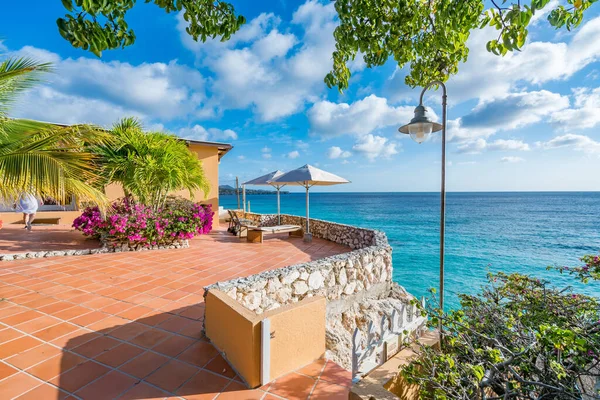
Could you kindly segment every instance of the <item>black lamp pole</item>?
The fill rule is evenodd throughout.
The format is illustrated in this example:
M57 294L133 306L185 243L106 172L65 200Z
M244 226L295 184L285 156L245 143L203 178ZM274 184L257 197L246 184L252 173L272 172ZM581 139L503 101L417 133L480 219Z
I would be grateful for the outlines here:
M447 92L446 87L442 81L433 81L424 87L420 95L420 99L419 106L415 108L415 116L410 123L400 128L399 131L403 133L409 134L419 143L425 140L427 135L432 132L442 131L442 149L441 172L441 202L440 225L440 271L439 300L439 306L442 311L444 310L444 256L445 234L445 219L446 197L446 130L447 108ZM439 86L443 89L442 98L442 125L438 124L431 121L426 115L427 111L423 105L423 98L426 91L433 86ZM441 331L441 321L440 323L440 333Z

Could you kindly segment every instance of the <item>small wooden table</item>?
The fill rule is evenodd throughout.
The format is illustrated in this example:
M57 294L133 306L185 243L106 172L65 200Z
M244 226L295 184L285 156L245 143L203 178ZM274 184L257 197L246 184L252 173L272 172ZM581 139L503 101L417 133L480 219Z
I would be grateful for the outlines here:
M60 223L61 217L38 217L40 218L35 218L32 224L34 225L38 224L55 225L59 225Z
M291 236L303 237L303 230L301 226L295 225L280 225L278 226L261 227L255 226L242 226L242 229L246 230L247 241L253 243L263 243L263 238L264 234L287 233Z

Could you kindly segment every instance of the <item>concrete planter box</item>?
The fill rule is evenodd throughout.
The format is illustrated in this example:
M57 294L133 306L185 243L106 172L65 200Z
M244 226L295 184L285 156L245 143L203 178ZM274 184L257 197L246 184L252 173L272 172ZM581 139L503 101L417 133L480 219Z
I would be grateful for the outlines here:
M206 301L204 325L206 335L250 388L258 387L314 361L322 357L325 352L325 326L326 300L322 297L313 297L269 311L259 315L247 309L220 290L211 289L206 296Z

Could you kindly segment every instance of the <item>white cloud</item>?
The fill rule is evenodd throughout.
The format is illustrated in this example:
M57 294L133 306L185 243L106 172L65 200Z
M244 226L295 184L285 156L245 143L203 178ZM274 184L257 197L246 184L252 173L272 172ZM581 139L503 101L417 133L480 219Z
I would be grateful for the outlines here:
M396 132L397 128L408 121L413 117L414 108L407 106L394 107L388 104L387 99L371 95L353 103L335 103L327 101L320 101L314 104L308 111L308 116L311 127L311 133L327 137L337 136L347 134L360 136L369 134L378 129L389 127L391 132Z
M286 157L291 159L295 159L299 157L300 155L300 153L296 150L295 150L288 153L287 153Z
M489 143L484 139L480 138L475 140L459 144L457 148L457 153L476 154L480 153L486 150L493 151L530 151L530 145L520 140L515 140L511 139L509 140L499 139Z
M501 158L500 161L504 163L518 163L526 161L523 158L514 156L507 156Z
M564 131L569 130L583 129L592 128L600 124L600 88L577 88L573 90L574 107L562 110L553 114L552 119L557 129Z
M282 34L274 28L266 35L252 44L252 51L262 60L270 60L277 57L284 57L288 52L296 43L297 39L294 35L288 34Z
M203 141L207 141L209 137L209 133L207 129L206 129L200 125L195 125L189 128L181 128L177 133L179 137L195 140Z
M328 149L327 155L328 153L328 158L332 159L343 158L347 158L351 156L352 154L351 152L342 150L339 146L333 146Z
M239 137L236 132L230 129L223 130L216 128L212 128L206 129L200 125L195 125L188 128L182 128L177 131L177 135L183 138L194 140L205 141L222 141L235 140Z
M308 149L310 146L309 144L301 140L296 140L294 143L297 148L304 150Z
M216 128L210 128L209 131L211 135L211 138L215 140L234 140L238 139L238 136L236 132L230 129L221 130Z
M396 148L397 144L388 140L387 138L370 134L368 134L360 138L353 147L354 151L362 154L371 161L373 161L378 158L389 158L393 155L398 153Z
M550 0L546 6L541 10L536 10L535 14L532 16L531 21L531 25L535 25L543 21L552 10L556 8L559 4L559 0Z
M575 150L584 152L588 154L600 154L600 142L594 140L588 136L575 134L566 134L564 135L555 137L547 142L537 142L536 145L541 148L546 149L567 148L571 148Z
M495 151L530 151L530 145L520 140L507 140L500 139L488 144L487 149Z
M170 120L192 116L203 111L205 96L205 78L197 71L173 61L166 63L144 63L137 65L117 61L105 62L98 59L82 57L76 59L68 58L64 59L55 53L29 46L25 46L20 50L10 54L17 56L28 56L40 61L52 62L57 72L48 76L49 82L27 93L18 104L15 110L18 116L64 123L95 123L106 125L115 122L118 118L129 115L137 116L148 122L157 119Z
M487 148L487 143L485 139L480 138L475 140L459 144L457 148L457 153L472 154L477 154L482 152Z
M272 13L263 13L244 24L228 41L224 42L217 40L209 40L205 42L195 41L186 31L186 22L183 17L183 11L178 16L178 23L177 28L180 34L181 40L185 47L199 54L198 56L216 53L225 49L249 43L255 41L260 38L265 36L264 32L272 27L277 25L281 22L279 18Z
M568 42L557 42L529 41L520 52L507 53L503 58L486 51L486 42L497 37L497 31L493 28L489 28L473 31L467 43L470 53L466 63L459 65L459 73L448 80L448 100L451 105L470 99L479 99L488 100L505 96L523 83L538 85L547 82L567 79L590 64L600 59L600 43L597 39L600 35L600 16L588 21L575 31ZM412 98L419 92L407 88L404 82L407 70L396 70L388 81L384 92L394 101L405 100L409 94Z
M508 131L546 120L550 121L554 114L569 107L569 97L544 90L537 91L514 93L495 99L483 102L476 106L470 113L448 123L449 139L456 141L466 141L484 137L488 137L499 131Z
M600 42L596 39L600 33L600 17L596 17L581 26L572 37L569 43L563 42L556 43L537 41L533 41L526 44L521 52L510 53L503 57L496 56L486 51L485 46L486 42L495 37L496 33L492 28L473 32L468 44L471 51L467 63L461 67L458 75L449 81L449 90L464 99L469 98L491 98L500 97L506 94L520 82L536 84L569 78L575 73L600 58Z
M279 31L280 19L273 14L261 14L247 24L226 43L211 41L201 45L192 41L185 31L186 24L181 15L178 27L185 45L196 53L198 62L212 71L214 75L210 88L213 94L208 103L217 114L229 109L252 109L261 121L273 121L302 111L307 103L317 100L319 94L326 89L322 79L331 67L331 55L334 49L333 31L336 26L334 3L323 4L314 0L309 0L294 12L291 23L299 27L301 33L297 36L293 33L283 33Z
M145 115L133 110L99 99L66 94L47 86L41 86L26 92L20 96L18 102L11 109L11 116L57 123L71 124L90 123L108 127L125 116L133 116L143 119Z

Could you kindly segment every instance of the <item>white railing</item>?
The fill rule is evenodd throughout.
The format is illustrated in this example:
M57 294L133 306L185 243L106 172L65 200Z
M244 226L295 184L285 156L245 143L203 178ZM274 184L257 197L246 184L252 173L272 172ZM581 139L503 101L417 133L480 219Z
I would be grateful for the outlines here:
M427 317L422 315L416 304L405 304L400 311L395 309L391 316L383 315L379 323L379 336L376 331L374 321L369 321L367 337L363 345L363 335L359 329L355 329L352 340L352 374L353 382L358 381L374 369L384 363L401 350L403 346L409 342L412 335L418 338L425 328ZM421 298L421 303L423 310L425 307L425 299Z

